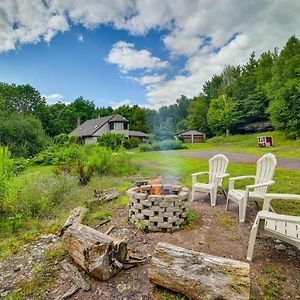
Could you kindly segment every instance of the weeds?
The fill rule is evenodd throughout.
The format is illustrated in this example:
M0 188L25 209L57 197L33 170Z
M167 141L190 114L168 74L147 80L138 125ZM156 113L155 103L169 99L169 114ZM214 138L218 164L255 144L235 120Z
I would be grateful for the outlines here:
M259 277L257 280L258 284L263 290L264 295L264 299L269 300L267 299L272 299L275 297L277 298L279 295L283 284L286 280L286 278L282 273L281 271L267 267L263 267L262 270L263 277Z

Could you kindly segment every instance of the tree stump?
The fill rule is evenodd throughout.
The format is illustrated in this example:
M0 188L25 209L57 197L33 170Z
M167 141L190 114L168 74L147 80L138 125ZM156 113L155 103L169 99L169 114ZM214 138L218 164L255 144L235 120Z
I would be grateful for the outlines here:
M234 260L214 256L186 249L165 243L158 243L158 244L152 256L152 260L149 267L149 280L153 283L167 288L180 293L193 299L201 300L222 299L248 300L250 296L250 287L249 264Z

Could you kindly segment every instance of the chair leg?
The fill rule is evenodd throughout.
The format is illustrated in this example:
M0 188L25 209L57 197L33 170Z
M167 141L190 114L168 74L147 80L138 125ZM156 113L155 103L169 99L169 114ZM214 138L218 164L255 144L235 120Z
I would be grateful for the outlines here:
M192 187L192 193L191 202L193 202L194 201L194 197L195 189L196 188Z
M256 239L259 227L259 221L260 223L259 217L257 217L252 227L248 244L247 256L247 260L252 261L254 249Z
M217 193L217 189L215 187L212 191L211 189L210 198L211 202L211 206L215 206L216 204Z
M226 209L226 211L228 211L230 198L229 199L229 195L227 195Z
M245 221L246 209L247 203L245 199L241 199L241 201L239 203L239 220L240 222L244 222Z

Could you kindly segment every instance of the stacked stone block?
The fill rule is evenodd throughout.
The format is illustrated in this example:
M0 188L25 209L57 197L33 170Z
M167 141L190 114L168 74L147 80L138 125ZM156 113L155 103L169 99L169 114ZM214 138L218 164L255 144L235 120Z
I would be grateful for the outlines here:
M150 231L172 231L178 229L181 224L185 222L186 218L188 196L190 191L186 188L182 188L179 186L161 185L160 189L164 195L151 195L152 186L147 184L147 186L135 187L128 190L129 216L130 220L134 223L138 223L142 224Z

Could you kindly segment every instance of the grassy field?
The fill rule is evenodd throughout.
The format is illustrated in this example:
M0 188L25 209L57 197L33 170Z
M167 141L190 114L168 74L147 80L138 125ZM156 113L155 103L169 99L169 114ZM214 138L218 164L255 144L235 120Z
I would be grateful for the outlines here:
M237 152L243 153L251 155L262 155L268 152L272 153L279 157L292 158L300 158L300 140L287 139L283 133L279 132L264 132L264 133L244 135L239 135L216 137L209 139L203 144L189 144L188 147L189 151L201 151L217 150ZM273 147L265 148L261 148L257 147L257 136L272 136L274 145Z
M31 214L27 216L23 216L18 219L18 215L9 220L0 220L0 261L13 253L22 252L22 245L36 240L40 234L57 233L67 217L71 209L77 206L87 206L86 200L91 198L95 189L100 189L116 187L120 193L120 197L110 202L92 209L88 213L85 220L86 225L94 226L104 221L114 217L114 211L118 207L127 205L126 190L132 185L134 180L140 178L154 178L161 175L172 180L176 180L186 187L191 188L191 174L200 171L206 171L208 167L208 160L204 159L184 157L180 154L176 155L178 150L170 154L165 151L137 153L131 155L131 159L135 162L136 168L133 175L120 177L112 176L94 176L89 184L84 186L78 184L78 179L68 174L55 175L55 167L49 166L30 167L17 177L13 178L9 185L9 194L11 198L4 199L23 207L24 213L28 210ZM206 144L189 145L189 152L201 149L206 150L227 149L225 150L253 154L263 154L271 149L260 149L255 147L256 136L252 135L243 138L239 136L225 138L221 138L219 143L214 139L209 140ZM281 168L277 168L274 179L276 183L270 188L269 192L292 193L300 193L300 171L294 171ZM230 163L228 169L231 177L242 175L250 175L255 174L256 164ZM300 216L300 205L292 201L278 201L271 203L277 212L291 214ZM271 150L280 153L285 157L294 157L292 153L293 147L296 154L297 141L289 141L290 145L288 148L288 141L282 140L277 147ZM252 184L251 180L239 183L238 187L242 188L245 184ZM228 187L228 178L224 182L224 186ZM60 250L54 255L62 255ZM173 299L167 295L166 299ZM26 284L23 290L28 289ZM35 287L30 287L29 292ZM22 299L17 297L12 299ZM204 177L204 181L208 179ZM36 215L32 213L36 211Z

